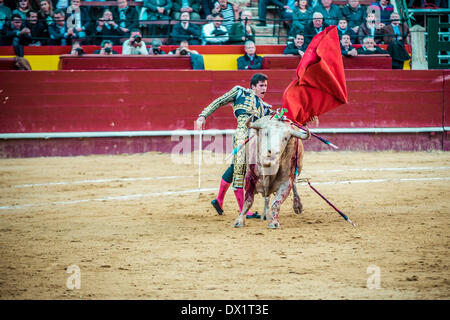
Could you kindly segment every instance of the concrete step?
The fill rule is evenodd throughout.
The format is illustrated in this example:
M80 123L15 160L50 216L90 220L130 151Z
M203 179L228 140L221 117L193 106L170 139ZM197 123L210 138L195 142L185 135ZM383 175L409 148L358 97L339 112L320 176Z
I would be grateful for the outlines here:
M231 0L235 4L239 4L243 10L247 10L251 11L253 18L252 25L255 29L256 35L256 43L260 45L269 45L286 44L286 36L287 30L282 26L280 30L278 30L279 27L277 23L275 26L275 33L274 30L274 22L270 20L278 19L278 11L276 5L268 5L267 9L267 17L266 15L267 22L266 26L255 26L259 23L258 16L258 0ZM281 37L277 38L279 34Z

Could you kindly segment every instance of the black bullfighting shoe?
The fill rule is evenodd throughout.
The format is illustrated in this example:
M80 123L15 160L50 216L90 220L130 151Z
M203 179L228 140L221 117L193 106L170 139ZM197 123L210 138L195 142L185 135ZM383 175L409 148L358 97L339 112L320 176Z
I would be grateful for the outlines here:
M215 199L211 201L211 203L216 210L219 215L222 215L223 214L223 210L219 204L217 200L218 199Z
M248 213L246 216L247 219L255 218L259 218L260 219L261 217L256 210L254 213L250 215Z

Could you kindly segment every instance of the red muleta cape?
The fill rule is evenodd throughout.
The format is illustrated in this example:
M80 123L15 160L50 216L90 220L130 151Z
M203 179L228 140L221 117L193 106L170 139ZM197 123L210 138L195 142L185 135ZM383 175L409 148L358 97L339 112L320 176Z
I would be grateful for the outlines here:
M298 66L297 71L298 79L291 82L283 94L283 108L288 109L287 117L298 124L303 125L314 116L318 116L347 102L347 90L342 55L341 55L339 38L336 26L330 26L315 36L305 52Z

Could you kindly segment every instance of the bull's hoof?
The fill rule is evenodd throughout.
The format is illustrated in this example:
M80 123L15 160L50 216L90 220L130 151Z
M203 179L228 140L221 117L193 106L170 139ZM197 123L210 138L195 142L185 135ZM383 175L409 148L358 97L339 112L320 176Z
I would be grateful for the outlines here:
M303 210L303 206L300 200L301 199L295 199L294 197L293 209L295 214L301 214Z
M236 219L234 223L233 222L233 227L237 228L244 227L244 222L240 219Z
M275 220L274 220L270 222L268 226L271 229L276 229L280 228L280 224L279 221Z

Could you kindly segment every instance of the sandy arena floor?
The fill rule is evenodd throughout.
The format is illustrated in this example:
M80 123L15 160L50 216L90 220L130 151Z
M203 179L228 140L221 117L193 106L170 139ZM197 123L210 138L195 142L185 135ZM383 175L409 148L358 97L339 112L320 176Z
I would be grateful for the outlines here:
M311 178L312 184L358 225L354 229L306 185L300 183L299 190L305 211L297 217L292 211L292 196L283 204L280 216L281 230L267 229L267 222L248 220L245 228L237 229L230 227L238 213L233 193L229 190L224 203L225 216L218 216L211 206L221 174L227 167L226 163L205 165L202 169L202 188L207 189L197 198L197 163L175 164L170 155L154 153L134 155L58 158L0 159L0 299L319 299L450 299L450 153L439 152L405 153L307 152L305 156L302 176ZM80 289L67 289L67 279L76 275L65 272L70 265L80 269ZM264 200L258 194L254 208L262 212Z

